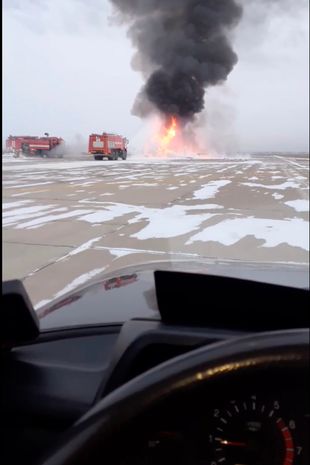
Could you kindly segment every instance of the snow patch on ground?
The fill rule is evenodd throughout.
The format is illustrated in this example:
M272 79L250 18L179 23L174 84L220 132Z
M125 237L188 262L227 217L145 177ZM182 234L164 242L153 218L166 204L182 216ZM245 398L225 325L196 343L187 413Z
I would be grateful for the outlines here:
M78 168L94 167L101 166L104 170L106 167L102 161L86 161L80 160L82 161L78 161L72 162L74 161L60 162L47 162L35 163L29 164L22 166L21 165L17 166L12 165L4 167L4 171L8 170L12 171L37 170L70 170ZM109 166L116 163L121 163L120 161L116 162L109 161Z
M95 212L91 212L90 214L84 215L78 219L84 221L91 223L101 223L110 221L129 213L136 213L139 207L137 206L133 206L125 204L110 203L106 203L103 210L99 210Z
M27 191L29 192L25 192L14 194L12 194L12 197L19 197L27 195L32 194L32 191Z
M231 181L229 180L220 180L218 181L213 181L208 183L198 190L194 191L193 196L196 199L204 200L210 198L215 197L221 187L223 187L231 183Z
M2 209L5 209L18 207L22 206L26 204L33 203L33 201L31 200L24 200L20 201L12 202L7 202L2 204Z
M156 186L156 187L160 185L157 183L132 183L129 185L133 186L142 187L151 187Z
M52 181L45 181L47 182L30 183L25 184L24 186L19 185L13 185L9 187L6 188L8 189L12 189L21 188L28 187L26 188L32 187L51 184L54 182Z
M298 200L288 201L284 203L294 209L296 210L294 211L301 212L309 212L309 200L307 199L296 199Z
M112 248L105 246L97 246L95 250L105 250L116 256L118 258L133 254L143 254L173 256L177 256L181 258L194 258L201 257L201 254L195 253L189 253L181 251L159 250L150 249L122 248Z
M33 229L46 225L46 224L54 221L59 220L70 218L81 215L82 214L88 213L91 211L89 210L75 210L73 211L60 214L51 214L46 216L42 216L36 219L29 221L25 223L21 223L15 228L18 229L24 229L26 228ZM60 208L62 209L57 209L57 211L63 211L68 209L66 208Z
M109 251L111 254L117 258L119 258L133 254L142 253L144 252L142 251L137 249L123 248L114 248L100 247L100 249L104 249Z
M15 156L14 152L9 152L7 153L2 155L2 163L18 163L28 161L34 161L31 158L21 155L17 158Z
M301 219L297 218L282 220L275 220L264 218L256 218L252 217L227 219L206 228L188 240L186 244L192 244L193 242L200 241L206 242L210 241L219 242L225 246L229 246L235 244L242 239L249 236L253 236L259 240L261 239L265 241L262 247L275 247L281 244L287 244L293 247L299 247L305 250L309 251L309 223Z
M288 181L281 184L268 185L256 183L243 183L243 185L251 187L261 187L267 189L284 190L290 188L300 188L300 185L295 182L291 181Z
M156 158L152 159L144 159L138 160L139 159L123 161L121 160L115 161L110 161L106 162L89 160L54 162L42 161L37 163L33 163L33 160L23 160L23 162L17 166L15 158L13 163L7 164L3 167L3 171L33 171L44 170L48 171L53 170L68 170L69 172L73 169L96 168L101 167L102 171L108 170L111 167L128 168L128 164L135 165L141 165L142 167L146 167L150 165L161 165L165 167L171 165L175 166L180 165L184 166L186 172L195 171L199 165L205 166L205 162L197 160L193 169L192 160L179 159L175 160L171 159L160 159ZM215 161L209 161L208 164L213 165L218 165L220 168L226 165L234 166L241 165L251 166L265 163L260 160L243 159L241 158L226 158L228 161L222 161L219 163ZM32 161L32 163L25 163L25 161Z
M2 216L3 218L12 217L23 217L23 215L40 212L54 207L57 205L48 205L46 206L39 206L23 207L10 210L3 212Z
M85 251L91 248L91 247L94 243L99 241L102 237L103 236L99 236L99 237L92 239L82 244L78 247L73 250L64 256L58 259L57 262L62 261L70 257Z
M139 239L164 238L170 238L186 234L196 229L205 221L216 215L209 213L201 213L202 210L212 208L221 208L217 205L195 205L191 206L187 205L175 205L161 209L123 204L111 203L107 203L103 210L91 213L80 217L79 220L81 220L96 224L108 221L112 221L125 215L130 214L135 214L134 218L130 219L127 223L134 224L144 220L150 223L136 233L131 236ZM191 211L199 210L199 214L190 214Z
M176 206L160 210L155 210L152 212L144 212L134 219L128 222L131 223L141 220L148 220L149 224L140 231L130 236L142 240L156 238L172 238L186 234L196 229L205 221L216 215L210 213L194 215L188 215L182 206Z
M39 217L47 213L47 211L55 211L53 209L56 205L50 205L46 206L38 206L19 208L3 212L2 219L2 226L12 226L18 223L27 219L31 219ZM59 211L57 208L56 211Z
M273 197L277 200L279 200L285 197L281 194L275 193L273 193L272 196Z

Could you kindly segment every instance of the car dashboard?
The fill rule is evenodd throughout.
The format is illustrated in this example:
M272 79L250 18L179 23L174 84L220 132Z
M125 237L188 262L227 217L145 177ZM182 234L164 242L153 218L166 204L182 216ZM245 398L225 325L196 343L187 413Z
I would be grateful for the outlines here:
M309 463L309 404L304 373L276 372L269 374L267 382L262 373L258 373L250 379L239 379L229 384L218 384L179 396L142 416L136 424L130 426L118 440L118 446L114 443L115 448L109 455L115 459L110 463L121 465L155 465L176 463L182 465L218 465L222 464L233 465L305 465Z
M282 334L289 339L291 333L301 331L304 336L303 348L308 352L309 348L308 317L304 311L279 316L278 310L268 316L267 309L251 311L245 306L226 309L225 318L210 307L209 313L203 315L203 322L197 319L202 312L180 310L180 320L176 311L176 301L180 309L188 289L184 288L176 300L164 301L162 318L134 318L122 324L108 324L59 329L42 332L36 340L1 351L1 434L3 445L1 451L4 463L30 465L39 464L61 439L66 432L102 401L132 381L139 382L147 372L163 368L189 354L204 348L210 351L227 342L261 334L265 335ZM305 465L309 463L309 433L308 361L300 365L267 367L234 377L185 390L167 401L163 398L157 406L146 411L122 430L115 443L113 438L105 446L111 460L107 463L121 465L138 464L245 465ZM160 302L166 291L156 296ZM285 298L296 299L293 292ZM173 311L169 314L169 305L173 305ZM309 297L302 292L301 299ZM198 289L194 303L198 302Z

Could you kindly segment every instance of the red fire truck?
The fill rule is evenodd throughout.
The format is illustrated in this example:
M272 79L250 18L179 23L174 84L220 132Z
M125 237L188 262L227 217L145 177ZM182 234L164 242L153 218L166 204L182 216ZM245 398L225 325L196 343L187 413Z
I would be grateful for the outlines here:
M16 152L20 151L21 149L22 140L27 141L29 141L36 138L36 136L11 136L11 135L7 138L6 143L6 152L10 153L11 152L15 153Z
M91 134L89 137L89 146L88 150L89 154L93 155L95 160L103 160L103 158L107 158L110 160L116 160L120 158L124 160L127 158L127 150L128 140L122 136L114 134L103 133L101 134Z
M21 154L31 156L52 157L56 157L61 158L64 154L64 139L57 137L51 137L46 133L45 137L29 136L9 136L6 142L6 152L13 152L15 157L17 157Z

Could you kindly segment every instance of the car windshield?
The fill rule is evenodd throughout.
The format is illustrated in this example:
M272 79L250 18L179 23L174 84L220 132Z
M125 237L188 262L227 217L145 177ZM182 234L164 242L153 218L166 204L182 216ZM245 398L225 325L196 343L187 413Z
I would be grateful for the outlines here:
M309 258L309 47L308 1L303 0L222 0L66 0L3 0L3 218L3 280L21 279L37 312L94 281L102 280L104 292L117 293L120 283L116 278L125 275L122 289L136 282L134 266L161 262L176 263L196 262L196 271L209 272L208 264L229 263L232 276L245 265L261 272L257 279L303 287L307 281ZM131 266L131 273L118 271Z

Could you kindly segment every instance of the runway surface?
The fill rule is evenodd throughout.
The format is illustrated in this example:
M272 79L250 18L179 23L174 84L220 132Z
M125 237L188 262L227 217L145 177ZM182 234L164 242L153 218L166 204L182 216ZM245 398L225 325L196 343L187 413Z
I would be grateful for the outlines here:
M309 158L283 157L277 155L198 160L158 160L94 161L86 158L78 160L14 159L8 155L3 155L3 279L21 278L36 308L72 290L105 271L116 270L125 266L157 260L168 260L204 257L219 260L237 260L252 262L307 265L308 261L309 239Z

